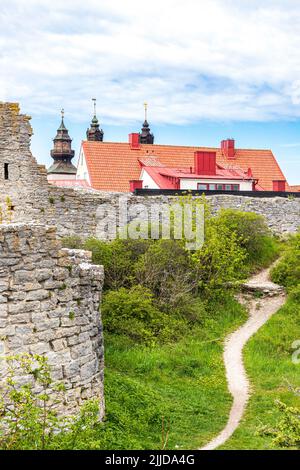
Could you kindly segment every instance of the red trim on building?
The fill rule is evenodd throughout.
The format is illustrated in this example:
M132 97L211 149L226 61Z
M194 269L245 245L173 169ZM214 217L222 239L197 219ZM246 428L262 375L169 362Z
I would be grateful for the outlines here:
M194 154L194 170L195 174L202 175L202 174L211 175L216 175L216 152L196 151Z
M273 191L280 192L285 192L286 190L286 181L284 180L274 180L273 183Z
M233 139L226 139L228 140L223 140L221 143L221 148L222 152L226 159L231 160L231 159L235 159L235 140Z
M129 140L130 148L133 150L139 150L141 146L139 140L139 134L137 133L133 133L129 134Z
M136 190L134 189L142 189L143 187L143 181L141 180L130 180L130 191L133 192Z

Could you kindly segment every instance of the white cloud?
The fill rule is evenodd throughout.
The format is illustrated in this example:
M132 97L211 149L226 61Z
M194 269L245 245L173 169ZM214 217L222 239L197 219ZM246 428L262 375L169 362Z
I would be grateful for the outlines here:
M296 0L268 0L263 4L257 1L205 0L153 0L147 4L136 0L70 0L62 2L58 0L12 0L0 10L0 99L20 101L24 110L34 115L52 115L63 105L75 120L86 122L91 109L90 98L96 95L101 122L113 123L132 121L142 115L142 102L149 101L151 121L184 123L205 118L214 119L265 120L300 117L300 3Z

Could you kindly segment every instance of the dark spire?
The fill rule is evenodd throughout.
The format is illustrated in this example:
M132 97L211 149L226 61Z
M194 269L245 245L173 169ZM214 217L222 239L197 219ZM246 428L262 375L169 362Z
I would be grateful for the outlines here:
M54 145L53 149L51 151L51 156L54 160L53 165L48 169L48 174L57 174L76 175L77 170L71 161L75 155L75 151L71 147L72 140L69 135L68 131L64 123L64 111L63 108L61 112L62 118L61 123L57 131L56 137L53 139Z
M144 103L145 111L145 120L143 124L142 131L139 135L139 140L141 144L153 144L154 142L154 135L151 133L148 121L147 120L147 114L148 104L146 103Z
M94 97L92 100L94 103L94 114L93 118L91 122L91 125L89 129L87 129L87 133L86 133L88 142L89 141L97 141L101 142L103 141L104 133L102 129L100 129L100 127L96 114L96 100Z

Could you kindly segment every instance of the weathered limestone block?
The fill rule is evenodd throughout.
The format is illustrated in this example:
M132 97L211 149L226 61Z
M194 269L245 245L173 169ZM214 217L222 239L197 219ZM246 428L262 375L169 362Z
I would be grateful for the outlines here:
M59 413L75 413L83 401L90 397L99 398L102 407L101 416L104 412L103 385L103 372L104 368L102 324L99 310L103 281L103 267L90 265L91 254L81 251L62 249L58 242L58 250L53 257L51 242L55 241L55 229L44 225L24 224L0 225L0 269L1 274L0 283L1 288L0 299L0 354L11 355L23 352L47 356L51 367L53 380L63 382L67 391L66 405L59 404ZM0 361L2 365L0 369L0 381L5 379L4 361ZM14 250L14 257L10 258L12 246ZM6 260L13 260L12 265Z

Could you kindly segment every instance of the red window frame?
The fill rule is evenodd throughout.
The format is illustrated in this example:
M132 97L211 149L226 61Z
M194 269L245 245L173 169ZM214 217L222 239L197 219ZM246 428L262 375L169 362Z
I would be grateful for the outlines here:
M208 185L215 184L215 188L222 185L222 190L226 190L225 187L227 186L231 186L229 187L231 188L226 191L240 191L240 184L229 184L223 183L225 184L219 183L197 183L197 190L205 190L199 188L200 185L205 186L207 191L210 190ZM238 188L239 189L234 189L234 186L237 186ZM219 188L218 190L220 190Z

